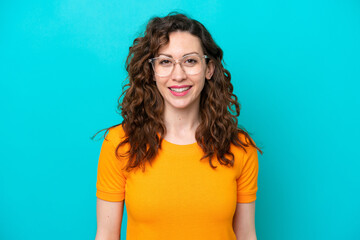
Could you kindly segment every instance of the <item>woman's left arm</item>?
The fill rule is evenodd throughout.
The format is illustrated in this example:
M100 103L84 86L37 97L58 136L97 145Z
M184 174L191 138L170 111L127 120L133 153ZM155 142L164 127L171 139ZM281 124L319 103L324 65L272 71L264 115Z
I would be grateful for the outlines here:
M248 203L237 203L236 209L233 220L233 227L236 237L237 240L257 240L255 228L255 200L254 202Z

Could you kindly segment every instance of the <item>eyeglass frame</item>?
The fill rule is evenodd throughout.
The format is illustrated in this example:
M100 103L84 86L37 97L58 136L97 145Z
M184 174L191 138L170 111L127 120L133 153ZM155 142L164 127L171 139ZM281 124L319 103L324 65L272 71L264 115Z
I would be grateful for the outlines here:
M175 60L174 58L166 56L164 57L174 60L174 64L173 64L171 72L167 75L160 75L156 73L154 64L153 61L162 57L159 57L161 56L148 59L148 62L151 63L154 74L160 77L167 77L171 75L175 68L175 65L178 64L179 64L181 68L186 75L195 75L199 73L193 74L188 74L184 69L180 60L182 60L186 57L194 55L196 55L200 57L200 59L205 58L205 59L209 59L210 58L206 55L201 56L197 53L193 53L184 56L179 59ZM199 74L201 72L200 70Z

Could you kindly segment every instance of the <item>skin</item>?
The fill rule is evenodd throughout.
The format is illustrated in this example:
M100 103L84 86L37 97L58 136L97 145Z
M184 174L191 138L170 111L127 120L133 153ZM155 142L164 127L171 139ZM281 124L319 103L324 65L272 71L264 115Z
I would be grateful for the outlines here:
M102 200L97 197L97 230L95 240L119 240L120 236L122 220L124 205L124 201L118 202L111 202Z
M164 138L168 141L173 143L182 145L196 142L195 137L195 132L200 120L199 114L200 96L206 80L211 79L214 71L214 65L211 61L206 67L205 62L203 58L203 71L195 75L186 75L179 64L176 64L171 75L166 77L160 77L156 75L154 80L156 83L158 89L164 99L165 106L164 113L164 119L167 131L167 133ZM159 49L158 56L164 55L169 56L175 59L179 59L185 55L195 52L202 56L204 55L199 38L187 32L174 32L169 34L169 43ZM174 96L167 87L174 86L178 86L180 85L190 85L192 86L188 94L184 96Z
M167 131L165 139L170 142L181 145L195 143L195 132L200 120L199 111L200 99L200 95L206 81L210 80L214 72L214 64L210 61L207 66L204 65L203 71L196 75L187 76L178 63L176 64L171 75L167 77L159 77L155 75L155 80L159 91L163 97L165 102L164 119ZM97 229L96 240L118 240L120 236L124 202L108 202L97 198ZM175 59L179 59L185 55L192 52L197 52L200 56L204 55L201 45L200 39L187 32L174 32L169 35L169 43L158 50L158 55L164 54L171 56ZM256 240L255 223L255 202L250 203L237 203L237 205L233 220L233 228L237 239L246 240ZM184 96L174 96L167 87L175 85L192 85L189 93Z
M257 240L256 232L255 227L255 200L254 202L248 203L237 203L237 205L233 220L233 228L237 239L244 240Z

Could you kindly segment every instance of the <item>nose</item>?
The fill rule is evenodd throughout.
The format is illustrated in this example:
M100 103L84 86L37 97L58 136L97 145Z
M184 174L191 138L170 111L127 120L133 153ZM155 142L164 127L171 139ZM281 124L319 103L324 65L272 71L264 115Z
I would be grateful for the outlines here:
M185 79L186 79L186 74L180 64L181 63L175 63L174 68L172 72L171 77L174 81L181 81Z

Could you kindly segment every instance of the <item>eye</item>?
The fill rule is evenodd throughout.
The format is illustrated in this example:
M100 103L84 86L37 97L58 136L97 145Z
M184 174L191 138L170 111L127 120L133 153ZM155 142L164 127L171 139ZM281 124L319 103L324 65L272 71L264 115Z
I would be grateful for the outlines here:
M166 59L159 59L159 64L163 66L167 66L172 64L172 62L170 60Z
M188 65L195 65L198 61L198 60L193 58L189 58L184 61L184 63Z

